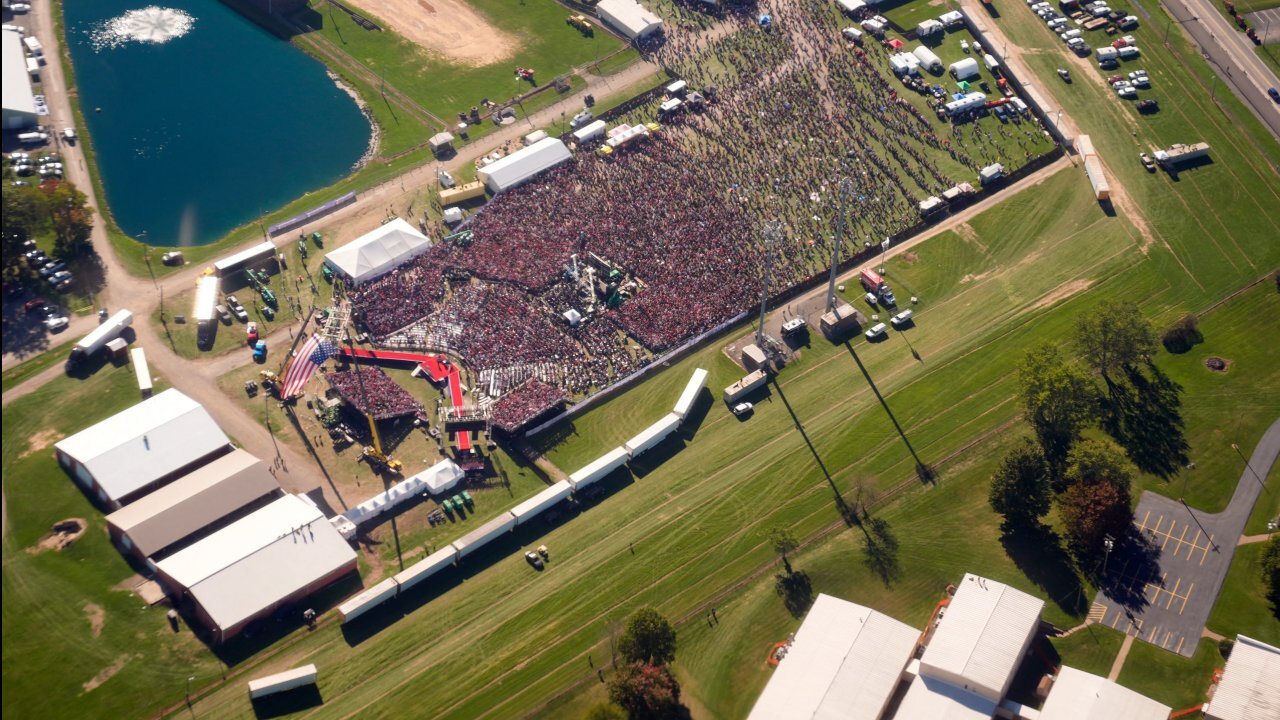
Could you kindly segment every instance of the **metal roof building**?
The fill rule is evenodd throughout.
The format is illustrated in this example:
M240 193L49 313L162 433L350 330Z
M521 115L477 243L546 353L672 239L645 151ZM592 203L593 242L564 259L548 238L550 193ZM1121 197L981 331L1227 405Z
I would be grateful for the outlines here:
M212 630L215 641L223 641L241 632L252 621L267 616L277 608L315 592L356 569L356 553L326 519L321 511L304 496L286 495L156 564L162 582L177 594L192 601L196 616Z
M953 685L945 681L920 675L914 679L893 716L893 720L991 720L997 708L996 702Z
M398 218L326 254L325 263L357 285L382 276L411 259L427 251L432 245L431 241L402 218Z
M153 556L158 552L252 503L275 492L280 487L263 462L243 450L236 449L106 517L112 537L123 549L143 558Z
M966 573L921 658L921 675L941 680L997 703L1003 698L1039 624L1043 601L1006 585Z
M878 720L888 704L915 649L919 636L918 630L869 608L821 593L809 611L794 640L750 714L749 720L796 720L816 718L827 720Z
M115 510L231 450L230 441L201 405L175 389L169 389L55 444L55 454L60 464L81 484L110 509Z
M601 0L596 7L599 18L630 40L642 38L662 29L664 21L634 0Z
M1171 712L1171 708L1101 677L1063 665L1039 714L1039 720L1109 720L1113 718L1123 718L1127 720L1167 720Z
M1204 709L1206 720L1273 720L1280 716L1280 649L1245 636L1239 635L1211 700Z
M479 169L478 176L492 192L497 193L517 186L548 170L568 161L571 157L571 153L561 140L555 138L547 138L514 152Z
M26 58L21 37L15 32L4 30L0 35L2 42L0 61L3 72L3 128L7 130L29 127L36 124L37 116L30 74L27 69Z

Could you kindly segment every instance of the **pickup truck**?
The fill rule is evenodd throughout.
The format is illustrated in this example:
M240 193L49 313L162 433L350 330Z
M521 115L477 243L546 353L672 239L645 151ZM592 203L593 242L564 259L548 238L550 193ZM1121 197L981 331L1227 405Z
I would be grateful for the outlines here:
M253 358L255 362L261 363L265 361L267 352L267 345L265 340L259 340L254 344L253 354Z

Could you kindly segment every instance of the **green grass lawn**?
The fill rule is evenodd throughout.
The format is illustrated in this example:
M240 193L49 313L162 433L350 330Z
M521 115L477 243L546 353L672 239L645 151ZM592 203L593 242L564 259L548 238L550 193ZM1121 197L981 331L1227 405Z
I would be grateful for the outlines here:
M1195 654L1190 660L1162 650L1144 642L1135 642L1132 646L1117 682L1146 696L1168 705L1176 712L1204 702L1214 669L1222 668L1226 663L1219 653L1216 641L1201 638Z
M4 371L0 383L0 390L7 391L49 367L65 360L69 351L69 347L48 350L36 356L28 358L18 365Z
M1280 28L1275 28L1269 41L1268 44L1254 48L1254 51L1261 60L1275 73L1280 77Z
M62 377L4 407L3 472L7 505L7 527L4 540L3 617L3 714L16 717L141 717L182 699L187 676L196 675L202 684L219 675L219 662L185 629L178 635L169 630L164 607L148 608L135 595L115 587L135 573L108 540L104 519L53 459L51 443L139 401L132 367L107 366L85 381ZM28 551L55 521L81 517L89 522L86 534L64 551L33 554ZM100 633L93 630L90 618L99 608L102 615Z
M1125 637L1124 634L1099 624L1094 624L1067 637L1051 639L1051 643L1061 658L1061 663L1083 671L1104 677L1108 675Z
M1226 637L1233 638L1238 634L1243 634L1273 645L1280 645L1280 608L1274 607L1266 598L1266 590L1262 579L1261 562L1263 543L1255 543L1236 548L1230 569L1208 623L1210 629Z

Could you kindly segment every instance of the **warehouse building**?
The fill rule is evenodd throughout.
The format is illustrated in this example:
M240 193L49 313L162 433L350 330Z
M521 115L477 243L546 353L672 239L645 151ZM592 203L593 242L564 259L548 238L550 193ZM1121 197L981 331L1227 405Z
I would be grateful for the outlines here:
M1127 720L1167 720L1171 712L1171 708L1101 677L1072 668L1063 666L1060 670L1039 715L1039 720L1108 720L1112 718L1123 718Z
M1280 649L1243 635L1239 635L1210 701L1204 708L1205 720L1256 720L1280 717Z
M324 263L354 284L368 282L384 275L397 267L427 251L432 245L431 241L402 218L397 218L389 222L326 255Z
M174 596L191 608L199 622L208 628L215 642L222 642L239 634L254 621L264 619L284 605L302 600L356 570L356 554L308 497L287 494L156 564L159 580Z
M115 415L55 444L55 455L59 463L88 494L110 510L116 510L232 450L229 439L200 404L175 389L170 389Z
M173 545L250 506L279 494L279 486L263 462L243 450L236 449L107 516L108 529L112 538L123 551L141 559L152 557Z
M532 179L539 174L555 167L571 159L571 153L561 140L555 138L547 138L514 152L479 169L478 176L494 194L517 186Z
M31 127L37 123L36 106L22 41L17 32L7 31L0 32L0 62L3 74L3 97L2 120L4 130L10 130Z
M599 18L629 40L635 40L644 38L662 30L664 21L634 0L602 0L596 7Z
M878 720L888 705L915 650L920 634L916 629L869 608L820 593L796 634L793 642L749 715L749 720L808 720L812 718L839 720Z

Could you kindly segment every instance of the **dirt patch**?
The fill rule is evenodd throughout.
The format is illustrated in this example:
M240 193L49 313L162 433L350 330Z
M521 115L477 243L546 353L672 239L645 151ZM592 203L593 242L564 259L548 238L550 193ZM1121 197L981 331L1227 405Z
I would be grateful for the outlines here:
M911 251L907 251L900 256L902 260L908 264L914 264L919 261L919 257L917 253Z
M432 53L459 64L476 67L495 63L513 56L521 45L519 38L494 26L480 13L462 0L359 0L357 7L365 10L405 38Z
M968 222L957 225L953 229L956 235L966 242L974 245L980 249L984 253L988 252L988 247L980 241L976 232Z
M990 271L982 273L976 275L972 274L967 274L960 279L960 284L967 284L973 282L978 282L991 275Z
M40 538L36 545L26 550L33 554L37 554L48 551L60 551L73 543L83 535L87 527L87 522L80 518L72 518L57 522L52 527L50 532Z
M1205 365L1210 371L1224 373L1228 371L1232 363L1230 360L1215 356L1211 356L1204 361Z
M25 458L34 454L50 446L55 442L60 439L60 434L50 428L39 432L29 438L27 448L20 454L19 459Z
M105 612L103 608L93 603L86 603L83 609L91 626L92 634L94 638L99 637L105 622Z
M1088 289L1092 281L1087 280L1077 280L1064 283L1048 293L1033 304L1031 310L1037 310L1050 306L1064 299L1084 291Z
M131 656L126 654L118 657L109 665L91 679L82 685L83 693L88 693L100 686L120 671L131 658Z

